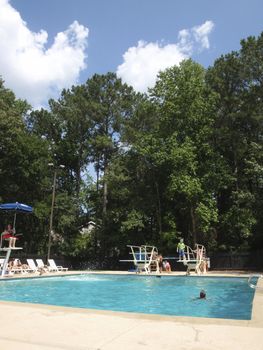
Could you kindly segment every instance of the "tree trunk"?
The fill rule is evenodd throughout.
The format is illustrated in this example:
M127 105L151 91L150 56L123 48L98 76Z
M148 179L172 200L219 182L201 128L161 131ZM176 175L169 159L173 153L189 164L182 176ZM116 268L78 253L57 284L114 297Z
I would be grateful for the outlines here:
M193 242L194 246L197 242L197 238L196 225L196 221L195 217L194 210L193 206L191 204L190 212L191 218L192 228Z
M79 165L76 172L76 192L77 198L79 198L80 188L81 178L81 174L80 165Z
M108 193L107 180L106 178L107 174L107 162L105 161L104 171L103 188L103 208L102 213L103 211L103 216L104 218L107 212L107 197Z
M98 195L99 189L99 167L97 167L96 172L96 189Z
M161 209L161 203L160 199L159 186L157 181L155 179L154 183L155 183L157 199L157 207L156 209L158 226L159 230L159 235L163 234L162 233L162 226Z

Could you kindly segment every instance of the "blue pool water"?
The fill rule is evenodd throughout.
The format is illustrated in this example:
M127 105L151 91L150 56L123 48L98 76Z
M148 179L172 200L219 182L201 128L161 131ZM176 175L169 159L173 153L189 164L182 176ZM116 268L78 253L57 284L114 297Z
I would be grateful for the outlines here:
M122 275L85 275L35 279L5 280L0 282L0 300L16 301L85 308L153 314L186 316L251 320L251 314L254 291L247 285L247 278L202 277L172 276L163 276L159 279L154 276ZM197 299L202 288L207 292L207 300Z

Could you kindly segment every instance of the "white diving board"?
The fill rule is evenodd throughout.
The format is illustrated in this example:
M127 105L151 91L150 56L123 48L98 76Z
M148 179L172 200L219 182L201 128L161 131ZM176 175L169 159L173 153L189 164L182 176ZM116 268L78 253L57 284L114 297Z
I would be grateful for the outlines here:
M140 246L128 245L126 246L130 248L130 253L133 257L133 259L129 259L119 260L121 262L133 262L133 263L137 269L137 272L144 272L148 274L154 272L159 273L160 271L159 269L158 252L157 248L153 246L148 246L144 245Z

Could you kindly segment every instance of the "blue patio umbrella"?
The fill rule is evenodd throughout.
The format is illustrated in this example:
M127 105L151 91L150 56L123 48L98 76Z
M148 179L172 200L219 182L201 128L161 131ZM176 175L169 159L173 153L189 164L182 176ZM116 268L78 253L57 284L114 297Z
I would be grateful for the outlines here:
M15 234L16 217L16 214L20 212L21 213L31 213L33 212L33 208L31 206L17 202L15 203L10 203L0 204L0 210L3 211L10 212L14 212L14 215L13 230Z

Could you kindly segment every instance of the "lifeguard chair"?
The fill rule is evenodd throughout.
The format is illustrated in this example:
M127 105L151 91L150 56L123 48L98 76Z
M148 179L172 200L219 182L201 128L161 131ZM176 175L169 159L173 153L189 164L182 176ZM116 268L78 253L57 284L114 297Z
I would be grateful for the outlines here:
M31 206L17 202L13 203L10 203L0 204L0 211L7 212L14 212L13 231L15 234L16 219L17 213L31 213L33 212L33 208ZM0 252L4 253L5 255L1 258L3 258L3 263L1 267L1 277L5 276L6 274L9 259L12 251L16 250L20 250L24 249L21 247L14 247L16 246L8 247L2 247L2 234L1 237Z

